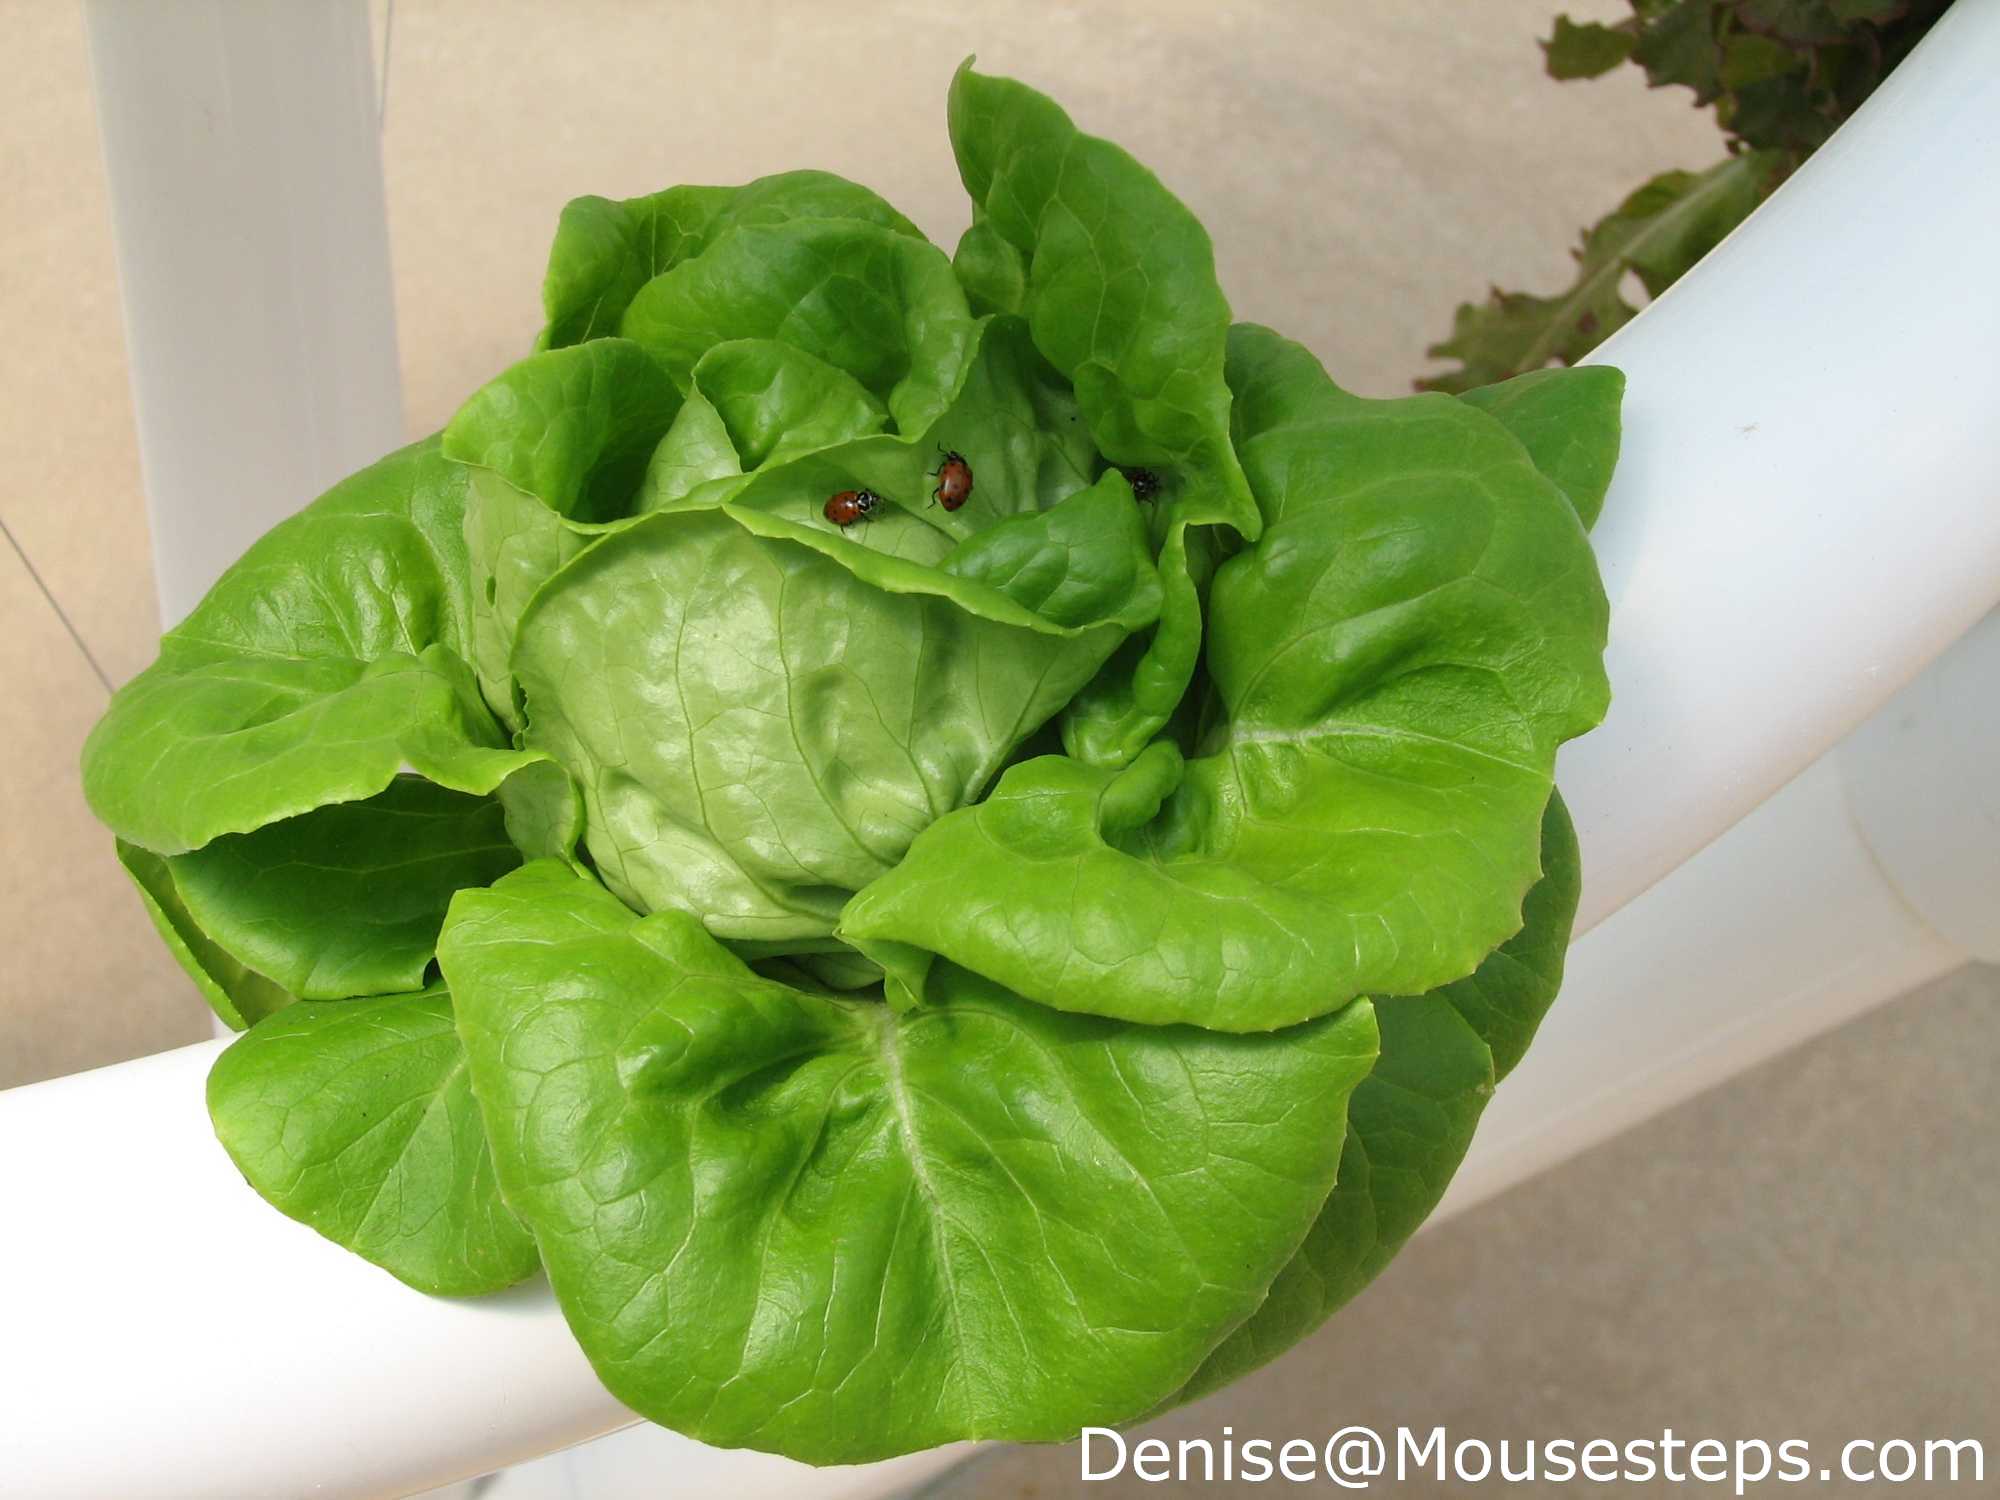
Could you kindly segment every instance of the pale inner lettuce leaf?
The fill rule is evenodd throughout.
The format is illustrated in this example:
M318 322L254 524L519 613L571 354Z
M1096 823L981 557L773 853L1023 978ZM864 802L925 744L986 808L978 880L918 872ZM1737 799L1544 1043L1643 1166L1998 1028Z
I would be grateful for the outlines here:
M942 819L844 913L839 935L865 949L885 942L941 955L1047 1005L1139 1020L1258 1031L1335 1010L1359 993L1418 994L1466 975L1521 925L1520 902L1540 874L1540 826L1558 744L1596 724L1608 700L1601 664L1607 609L1578 514L1499 422L1447 396L1371 402L1340 393L1305 351L1263 330L1243 328L1231 343L1239 446L1266 523L1261 538L1215 571L1205 661L1218 706L1192 760L1150 750L1123 773L1056 756L1013 766L986 800ZM1119 803L1160 807L1137 827L1106 819ZM904 985L919 988L922 965L898 964Z
M567 766L583 789L589 854L605 882L639 910L682 909L724 938L764 943L827 938L849 893L889 870L924 826L978 794L1011 750L1086 681L1123 633L1115 623L1078 631L1039 617L992 585L889 559L733 506L728 512L660 512L605 540L570 565L523 619L515 662L531 715L526 742ZM1052 585L1066 604L1100 602L1111 619L1152 581L1141 533L1086 519L1058 552L1075 589ZM1087 508L1113 498L1089 490L1069 503Z
M457 899L442 950L504 1194L532 1227L559 1301L608 1390L639 1412L707 1442L775 1449L814 1462L856 1462L962 1437L1055 1439L1156 1406L1260 1300L1272 1275L1291 1256L1333 1185L1345 1099L1375 1056L1375 1022L1365 1002L1292 1032L1254 1037L1126 1024L1049 1011L962 973L941 974L934 1005L913 1016L761 980L678 911L637 918L595 884L543 862Z

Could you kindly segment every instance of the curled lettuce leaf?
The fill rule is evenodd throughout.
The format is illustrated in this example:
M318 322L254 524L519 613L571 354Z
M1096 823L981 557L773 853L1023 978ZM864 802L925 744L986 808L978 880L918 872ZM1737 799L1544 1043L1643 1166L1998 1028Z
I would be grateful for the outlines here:
M273 1205L423 1291L446 1296L498 1291L529 1276L538 1265L532 1235L500 1198L447 991L433 987L422 992L357 1000L298 1003L258 1024L221 1054L208 1078L208 1106L219 1138L249 1182Z
M974 204L973 247L961 269L986 304L1025 315L1037 347L1072 384L1098 448L1115 465L1176 467L1198 497L1184 519L1230 523L1246 536L1255 536L1260 520L1229 439L1230 396L1223 373L1230 312L1215 276L1207 231L1153 174L1115 144L1080 132L1056 103L1017 82L975 73L967 62L952 83L946 116L961 178ZM1008 256L1016 268L1002 279L1021 288L1017 298L998 291L991 261Z
M402 775L371 799L329 805L247 834L222 836L196 851L168 858L175 887L188 915L209 940L243 965L303 999L331 999L412 991L422 988L451 896L462 887L485 885L521 864L521 854L507 836L499 802L450 791L415 777Z
M771 513L822 533L833 531L822 515L826 497L845 489L870 488L883 503L868 521L839 534L853 546L933 564L986 528L1016 516L1044 510L1091 484L1101 469L1072 393L1032 345L1022 319L993 316L978 323L950 403L930 426L910 434L894 433L860 401L850 376L823 366L816 380L799 379L796 396L782 388L780 416L797 412L780 450L743 420L726 415L733 401L768 407L768 395L732 388L741 368L736 360L715 363L735 346L719 345L696 365L694 390L655 456L639 503L640 510L697 509L727 503ZM970 455L977 471L974 496L958 511L934 504L935 470L948 450ZM800 441L800 434L822 434L830 440L816 447Z
M899 864L847 907L839 932L863 947L885 942L941 955L1043 1004L1137 1020L1259 1031L1326 1013L1362 993L1419 994L1466 975L1521 925L1520 901L1541 873L1539 828L1559 743L1595 725L1609 700L1601 663L1608 611L1577 511L1497 420L1447 396L1372 402L1341 393L1303 348L1247 326L1231 341L1238 444L1266 523L1259 541L1221 564L1212 582L1205 661L1215 700L1193 759L1161 740L1124 771L1054 756L1014 766L985 800L933 823ZM904 983L920 989L922 970L901 966Z
M1126 766L1167 722L1192 681L1200 651L1205 542L1188 534L1190 525L1223 524L1253 538L1263 523L1230 441L1230 397L1223 366L1231 313L1214 273L1212 247L1201 224L1151 173L1113 143L1082 133L1053 101L1011 80L978 75L967 62L952 82L947 119L962 180L974 204L974 223L960 244L954 263L976 306L1026 315L1036 346L1068 380L1097 446L1113 464L1146 469L1160 487L1156 526L1164 598L1156 631L1124 649L1063 714L1064 747L1075 758L1110 768Z
M299 998L244 964L204 932L189 912L175 884L172 869L165 858L119 839L116 844L117 857L132 881L157 932L217 1016L232 1030L241 1031L276 1011L294 1003Z
M514 778L541 803L544 827L568 823L565 780L547 756L514 749L485 708L469 665L471 600L463 533L465 479L432 439L402 450L348 479L264 537L162 641L158 660L119 690L83 748L83 786L92 809L120 838L159 854L178 854L332 804L376 796L406 767L442 787L478 796L497 792Z
M766 177L739 187L679 186L651 195L623 201L587 196L570 201L561 216L542 288L546 322L537 347L560 348L615 333L630 302L650 280L700 253L717 235L737 225L769 226L797 219L841 219L872 224L921 240L916 227L870 190L823 171L796 171Z
M1582 883L1574 829L1559 796L1551 798L1542 826L1542 878L1524 900L1522 929L1485 959L1472 975L1425 995L1376 1000L1381 1055L1350 1099L1338 1183L1296 1256L1274 1280L1265 1302L1214 1351L1177 1399L1195 1399L1272 1360L1314 1330L1379 1274L1436 1207L1464 1157L1492 1090L1520 1060L1561 986L1564 963Z
M684 390L698 361L718 344L749 338L779 340L845 372L885 405L901 432L915 432L929 425L947 404L965 362L975 324L945 254L926 242L871 224L837 219L740 226L718 236L698 255L651 279L631 301L619 331L651 353Z
M638 918L594 883L542 862L457 899L442 951L504 1195L532 1228L557 1296L607 1389L637 1411L708 1442L775 1449L815 1462L856 1462L966 1436L1049 1440L1146 1411L1183 1383L1218 1340L1256 1307L1333 1187L1345 1098L1373 1061L1376 1027L1366 1002L1291 1032L1259 1037L1118 1023L1046 1010L962 972L939 976L935 1005L913 1014L760 979L679 911Z

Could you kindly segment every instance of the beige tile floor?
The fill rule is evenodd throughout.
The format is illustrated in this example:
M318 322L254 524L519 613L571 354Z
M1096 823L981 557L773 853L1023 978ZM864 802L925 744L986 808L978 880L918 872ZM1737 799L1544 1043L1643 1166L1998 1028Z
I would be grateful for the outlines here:
M1544 286L1561 277L1576 229L1653 169L1702 165L1717 153L1711 129L1676 96L1648 93L1628 79L1561 88L1542 81L1534 46L1553 0L1401 0L1390 6L1271 0L929 5L903 0L693 6L398 0L384 144L409 423L427 431L527 343L546 240L563 199L817 164L869 180L947 242L966 221L940 125L944 81L963 54L1036 81L1159 169L1211 226L1239 314L1283 325L1364 393L1403 390L1456 303L1492 281ZM1692 1104L1427 1238L1328 1333L1280 1366L1169 1425L1322 1426L1327 1417L1446 1421L1483 1436L1586 1430L1629 1436L1666 1422L1735 1432L1892 1433L1995 1427L2000 1206L1985 1175L2000 1080L1995 974L1971 971ZM0 99L0 513L114 682L149 660L154 630L147 543L81 17L77 6L0 0L10 79ZM0 1086L140 1054L205 1034L204 1012L156 945L75 788L74 757L105 692L12 551L0 547ZM1067 1494L1074 1464L1061 1450L1002 1458L954 1495ZM1572 11L1613 15L1614 0L1587 0Z

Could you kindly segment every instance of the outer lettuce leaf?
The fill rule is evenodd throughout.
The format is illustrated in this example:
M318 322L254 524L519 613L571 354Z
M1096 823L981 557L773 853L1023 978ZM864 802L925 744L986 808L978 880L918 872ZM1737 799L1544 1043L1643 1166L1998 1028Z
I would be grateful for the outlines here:
M620 201L591 196L575 199L563 209L546 272L543 299L547 322L536 347L558 348L615 333L630 301L648 281L701 252L718 235L737 225L771 226L800 218L858 220L921 239L919 231L871 190L824 172L798 171L769 176L739 187L678 186L653 195Z
M936 1006L904 1017L876 1002L835 999L760 979L677 911L638 919L595 885L547 862L457 899L441 947L504 1193L532 1227L564 1313L608 1389L637 1411L707 1442L767 1448L818 1463L862 1461L962 1437L1051 1439L1146 1411L1180 1385L1219 1338L1253 1309L1332 1189L1344 1099L1374 1057L1374 1020L1366 1003L1281 1035L1250 1037L1123 1024L1044 1010L961 973L940 975Z
M1494 1085L1517 1064L1558 992L1582 881L1574 831L1559 797L1552 797L1542 826L1544 876L1525 900L1523 929L1488 957L1473 975L1424 996L1377 1000L1381 1056L1350 1100L1342 1163L1336 1187L1296 1257L1274 1281L1264 1304L1211 1355L1178 1399L1197 1398L1266 1363L1308 1335L1378 1275L1436 1206L1461 1162Z
M976 326L946 256L927 242L869 223L843 219L797 220L778 225L740 225L716 236L702 252L649 281L626 308L619 330L658 359L682 390L689 388L696 364L718 344L744 339L776 339L841 369L886 406L901 433L916 434L938 419L959 382Z
M554 823L566 792L547 757L512 749L483 706L468 666L470 604L463 538L464 480L431 440L405 449L354 475L258 541L185 621L164 636L159 659L119 691L83 749L83 784L93 811L123 839L162 854L179 853L334 803L356 801L381 793L405 766L443 787L484 796L525 771Z
M422 1291L449 1296L496 1291L528 1277L538 1265L531 1235L501 1201L446 991L435 987L422 993L296 1005L258 1024L222 1054L209 1075L208 1104L218 1136L247 1179L271 1204Z
M201 849L168 859L177 893L190 918L213 943L246 967L302 999L329 999L413 991L422 988L449 900L458 888L487 885L521 863L497 801L456 793L405 775L371 799L326 806L251 833L220 837Z
M1565 491L1587 529L1594 525L1602 507L1617 459L1621 436L1620 411L1625 382L1622 372L1608 366L1581 366L1573 368L1536 370L1503 382L1467 391L1459 398L1499 419L1528 452L1539 470Z
M1138 1020L1259 1031L1332 1011L1360 993L1419 994L1466 975L1521 925L1520 902L1540 874L1540 826L1558 744L1598 722L1608 698L1601 665L1607 609L1578 513L1494 418L1445 396L1369 402L1340 393L1302 348L1249 327L1231 341L1239 448L1267 523L1259 542L1220 565L1213 582L1205 662L1218 705L1192 761L1162 740L1122 772L1055 756L1012 766L986 801L933 823L898 866L849 904L839 934L869 951L887 943L941 955L1046 1005ZM922 962L890 961L902 984L920 990Z
M297 998L264 976L249 969L206 934L190 914L177 889L167 859L119 839L116 851L162 940L215 1012L231 1029L239 1031L294 1003Z
M606 884L641 911L672 907L698 915L717 936L756 944L826 939L849 893L891 868L925 825L978 793L1014 747L1086 681L1157 592L1142 532L1127 508L1123 532L1103 511L1117 496L1094 489L1022 522L1031 533L1017 550L1046 558L1045 571L987 553L968 561L969 578L903 561L755 510L667 512L647 517L573 561L523 618L514 662L530 707L526 744L551 753L583 786L591 858ZM1065 619L1046 619L1005 589L1059 600Z

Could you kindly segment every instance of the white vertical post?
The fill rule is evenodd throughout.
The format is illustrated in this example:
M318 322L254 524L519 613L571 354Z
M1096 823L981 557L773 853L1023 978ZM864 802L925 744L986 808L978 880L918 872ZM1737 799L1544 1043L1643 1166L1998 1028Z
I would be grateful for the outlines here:
M161 615L170 624L185 615L218 574L257 536L342 476L405 440L366 0L85 0L93 69L107 170Z

